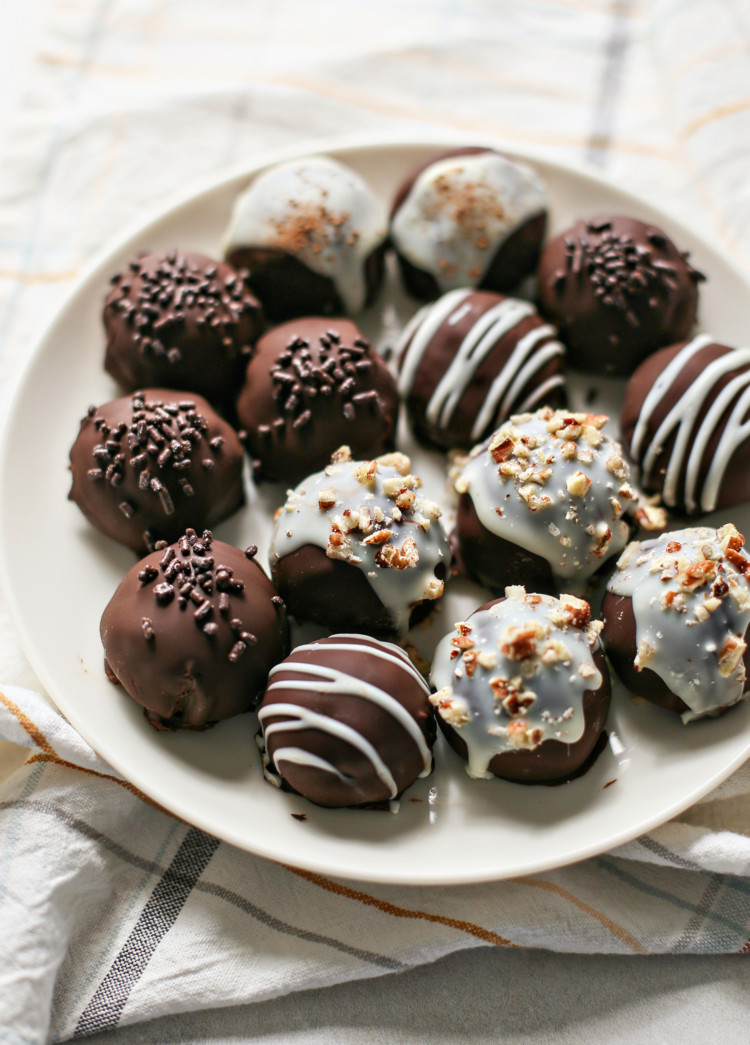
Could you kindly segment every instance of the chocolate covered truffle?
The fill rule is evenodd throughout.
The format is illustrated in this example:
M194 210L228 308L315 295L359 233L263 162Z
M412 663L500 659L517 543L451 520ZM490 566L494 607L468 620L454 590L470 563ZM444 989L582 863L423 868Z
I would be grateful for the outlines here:
M398 390L404 399L412 427L421 441L443 449L470 448L510 416L542 405L559 406L565 402L565 379L563 371L563 346L556 340L554 328L542 321L530 303L484 291L464 289L450 291L433 304L420 310L406 328L397 349L399 360Z
M681 714L684 722L715 714L737 703L747 692L750 661L746 639L750 616L750 560L743 552L744 538L731 523L720 528L697 527L666 533L654 539L628 544L608 585L602 609L604 624L602 639L613 668L627 688L639 696Z
M633 375L627 387L620 420L625 447L640 469L640 481L645 490L661 494L665 505L692 514L711 511L750 501L750 430L746 421L750 408L750 348L736 349L717 343L708 335L699 335L692 340L665 348L645 360Z
M264 770L267 779L277 786L285 786L324 806L335 807L377 804L393 800L415 781L431 772L435 727L427 685L400 647L357 634L339 634L298 647L272 671L259 714L262 730Z
M619 445L603 431L607 416L542 409L532 414L514 415L487 441L474 449L455 482L459 497L456 532L463 562L469 574L495 592L522 580L536 590L554 593L560 580L579 587L610 557L623 549L630 533L624 510L633 508L637 496L629 481L629 471ZM646 512L641 514L644 524L650 525Z
M255 477L294 483L327 465L334 450L346 443L355 457L370 457L392 448L398 413L398 400L395 383L384 363L353 323L340 319L303 318L275 328L259 341L256 354L247 367L245 382L237 406L238 419L247 433L246 445L253 460Z
M245 503L242 478L243 452L236 433L200 396L162 389L148 389L88 409L70 453L72 487L69 495L96 529L139 553L151 550L156 539L175 540L189 525L200 530L225 518Z
M608 672L598 637L602 623L592 620L588 603L568 594L559 597L526 593L522 586L508 586L505 597L483 605L442 640L436 650L431 677L436 690L431 699L438 712L440 724L452 746L466 759L468 775L478 778L498 777L522 783L563 782L587 768L596 752L607 718L611 692Z
M392 209L390 231L405 286L416 297L428 300L454 288L475 287L501 291L511 290L536 267L546 225L547 201L544 186L535 171L488 148L469 147L435 155L415 169L398 189Z
M223 413L233 407L247 361L262 327L260 305L232 266L195 253L174 250L168 253L148 253L140 256L123 272L112 277L113 286L105 302L103 317L107 340L105 368L127 392L150 386L185 390L202 395Z
M660 228L636 219L625 217L602 217L580 222L548 243L542 255L538 275L540 312L556 325L568 351L570 364L589 371L614 376L628 376L643 358L660 347L686 338L695 322L699 282L704 278Z
M159 548L131 568L117 589L102 616L100 629L108 674L119 682L133 699L144 707L147 719L159 729L201 729L225 718L253 709L261 697L271 668L287 654L289 646L284 606L266 575L254 560L255 547L243 551L214 539L208 530L199 536L189 528L177 542Z
M325 470L309 477L291 493L277 515L270 551L272 578L290 613L301 621L312 621L336 631L348 628L378 636L404 635L415 616L424 615L442 595L451 557L438 505L422 495L420 479L410 473L410 459L398 452L367 461L353 461L347 446L338 450Z
M328 157L311 157L276 165L258 176L236 201L225 239L225 256L232 264L249 270L248 283L262 301L266 314L276 321L307 315L357 314L374 300L382 281L388 217L384 206L357 172Z

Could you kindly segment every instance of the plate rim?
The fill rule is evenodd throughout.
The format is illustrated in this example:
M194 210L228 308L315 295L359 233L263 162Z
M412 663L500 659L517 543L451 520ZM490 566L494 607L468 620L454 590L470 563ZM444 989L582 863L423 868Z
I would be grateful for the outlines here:
M42 331L21 370L6 393L7 408L0 431L0 491L7 489L11 438L23 400L33 385L34 373L55 330L94 281L109 276L112 257L124 251L134 240L147 236L153 225L178 218L179 210L199 204L201 197L226 190L232 183L256 176L261 170L291 158L332 153L346 161L345 154L364 150L382 152L396 148L440 149L469 142L489 145L520 161L538 165L624 196L635 207L646 207L659 213L678 234L696 241L715 253L724 253L726 262L750 293L750 281L735 257L726 258L726 250L715 237L695 228L664 206L572 161L553 159L545 150L513 148L489 137L450 132L441 141L436 134L343 135L265 151L254 158L237 161L222 171L200 178L165 202L149 208L145 216L127 223L123 230L93 254ZM367 873L348 867L333 871L329 862L312 854L301 865L305 870L359 881L408 887L471 885L557 869L605 853L635 839L676 817L730 777L750 756L750 735L743 750L679 801L640 821L636 830L631 827L609 835L604 842L590 842L567 851L565 855L536 860L495 873L482 871L443 876L438 873L401 876L399 870ZM19 642L32 668L55 707L104 761L126 780L132 779L118 767L118 759L101 757L75 707L71 708L61 685L38 659L31 636L17 606L14 585L3 548L7 546L8 508L5 496L0 499L0 583ZM278 863L291 863L273 852L261 838L250 850L245 839L224 828L218 837L239 848ZM169 795L163 795L158 784L144 792L174 816L215 836L215 829L200 816L192 817L172 811Z

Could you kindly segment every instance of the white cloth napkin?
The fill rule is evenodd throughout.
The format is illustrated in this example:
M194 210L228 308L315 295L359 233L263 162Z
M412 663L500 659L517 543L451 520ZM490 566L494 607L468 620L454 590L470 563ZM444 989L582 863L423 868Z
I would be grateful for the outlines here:
M471 134L591 165L685 217L750 267L750 98L748 14L744 0L649 0L544 0L530 5L501 0L492 4L338 0L278 0L272 6L227 0L188 4L181 0L63 0L52 4L50 21L37 53L31 92L18 117L0 176L0 396L9 396L30 348L89 257L127 224L199 178L264 150L350 134ZM532 878L460 888L411 889L352 884L271 864L220 843L157 809L103 763L40 695L3 606L0 610L0 730L7 774L0 788L0 1043L57 1041L169 1013L257 1000L284 993L408 968L461 948L489 945L619 954L745 952L750 938L750 771L746 765L707 800L650 835L595 860Z

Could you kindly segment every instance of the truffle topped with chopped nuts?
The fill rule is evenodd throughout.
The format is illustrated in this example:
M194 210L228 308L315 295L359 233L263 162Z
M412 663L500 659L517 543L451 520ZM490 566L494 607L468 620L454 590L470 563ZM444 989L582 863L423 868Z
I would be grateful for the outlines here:
M254 462L254 477L295 483L329 463L331 453L345 443L356 457L370 456L392 448L398 414L398 398L395 382L383 361L353 323L343 319L302 318L275 328L259 340L256 353L249 363L237 406L238 421L247 434L245 444Z
M141 554L152 549L157 539L175 540L189 526L200 529L219 522L245 503L242 479L243 452L236 433L201 396L161 389L147 389L88 410L70 453L72 487L69 495L92 524L108 536Z
M720 528L698 527L670 532L652 540L631 542L626 548L609 583L602 611L604 619L603 641L617 673L628 688L654 702L681 713L685 722L720 711L740 701L747 689L748 650L746 634L750 618L750 560L743 551L744 538L731 523Z
M209 530L200 535L188 528L176 543L159 542L158 549L130 568L103 613L100 630L109 678L122 684L130 696L144 707L147 719L158 729L203 728L219 720L253 709L262 695L271 668L288 653L289 644L284 604L255 560L256 546L241 550L213 538Z
M456 530L467 571L494 590L521 579L542 590L554 591L557 577L574 584L585 582L608 557L620 551L628 541L629 527L623 516L626 509L635 512L637 499L620 446L604 432L607 416L544 408L536 412L514 415L487 441L474 449L455 482L460 497ZM639 510L639 521L649 527L662 523L661 513ZM519 573L519 561L526 572Z
M589 603L572 595L551 596L527 593L522 586L508 586L506 597L486 604L462 621L437 646L431 676L436 691L431 698L450 743L466 758L468 775L479 778L495 775L521 782L538 782L565 779L579 771L589 761L604 728L610 697L609 677L598 638L602 623L591 619Z
M416 607L426 608L442 596L451 556L438 505L423 495L421 480L410 472L411 462L403 453L389 453L368 461L353 461L348 447L341 447L324 470L309 477L288 495L286 503L277 512L270 552L272 578L296 619L314 621L335 630L354 629L373 635L403 635L407 630Z

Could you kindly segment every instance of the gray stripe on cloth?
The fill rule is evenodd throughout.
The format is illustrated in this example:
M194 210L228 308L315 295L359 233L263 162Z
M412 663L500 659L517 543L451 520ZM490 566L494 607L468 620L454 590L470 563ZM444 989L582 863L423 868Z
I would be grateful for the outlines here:
M599 167L605 166L613 131L615 114L619 97L626 54L630 42L629 21L634 0L613 0L611 7L611 27L604 53L604 63L593 116L593 123L586 150L586 160Z
M720 877L714 876L708 883L698 903L698 908L694 915L690 918L681 935L676 942L673 949L675 953L683 953L690 952L699 934L701 927L705 924L710 908L720 892L722 884Z
M346 944L334 938L299 928L278 918L251 902L248 898L221 886L199 880L195 885L195 891L214 896L230 904L275 931L340 951L369 964L392 971L399 971L411 967L395 959ZM120 859L140 869L159 877L167 873L164 868L131 852L84 821L49 803L37 800L11 801L0 803L0 812L11 807L22 807L51 816L77 832L104 847Z
M116 1028L131 991L143 974L156 949L173 925L194 886L219 845L220 841L194 828L189 828L173 860L156 886L124 945L78 1021L73 1037L80 1037L93 1032Z
M651 851L669 863L688 870L705 871L696 863L688 860L672 851L648 836L644 836L637 839L637 843L646 849Z

